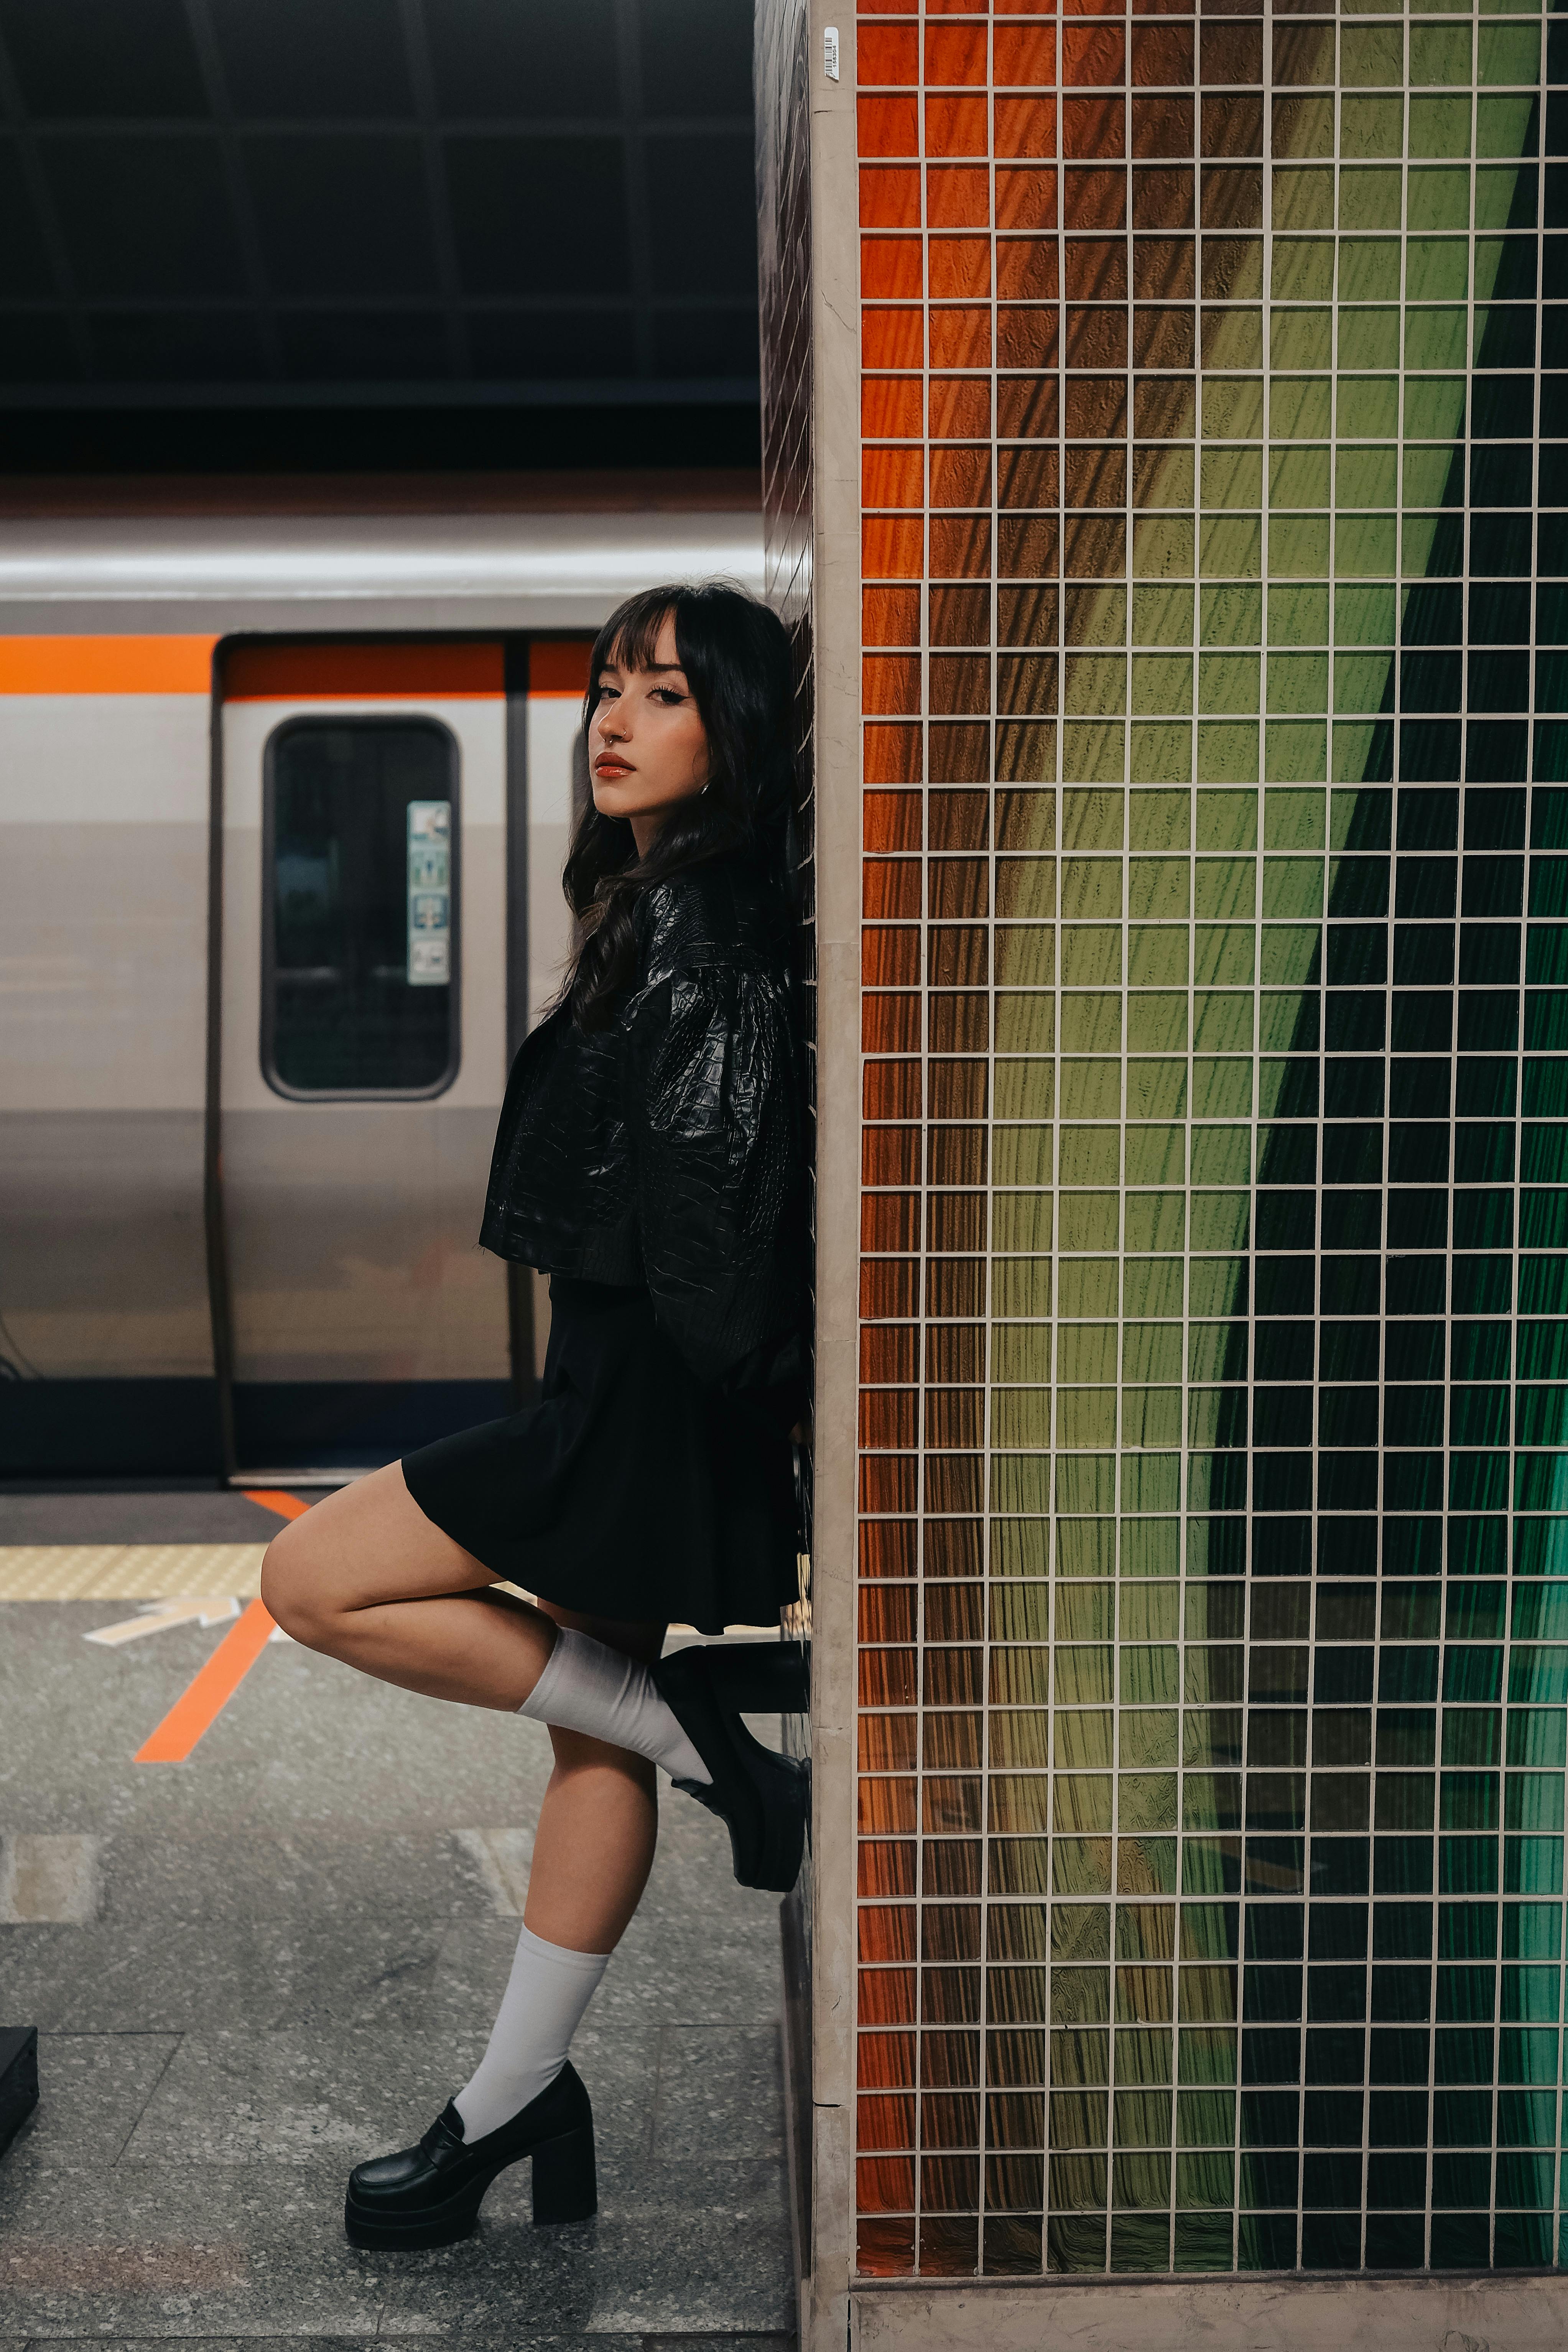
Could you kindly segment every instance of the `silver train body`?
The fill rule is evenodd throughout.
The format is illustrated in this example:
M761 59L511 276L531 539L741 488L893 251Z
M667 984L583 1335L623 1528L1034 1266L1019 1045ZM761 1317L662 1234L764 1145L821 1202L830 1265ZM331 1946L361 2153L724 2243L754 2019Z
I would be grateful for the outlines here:
M537 1379L543 1328L537 1282L479 1251L475 1235L509 1057L549 997L571 943L559 877L582 765L579 698L591 635L624 593L665 578L722 576L761 585L761 522L741 501L630 504L607 477L577 504L508 510L277 513L156 510L130 492L122 514L16 516L0 524L0 1475L13 1479L328 1476L514 1407Z

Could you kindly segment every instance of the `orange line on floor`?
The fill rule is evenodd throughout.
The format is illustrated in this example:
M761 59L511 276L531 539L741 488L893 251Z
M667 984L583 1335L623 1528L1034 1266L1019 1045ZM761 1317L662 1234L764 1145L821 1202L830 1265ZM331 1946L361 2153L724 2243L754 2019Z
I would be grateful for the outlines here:
M259 1489L256 1490L241 1490L247 1499L287 1520L292 1520L304 1514L310 1507L307 1502L284 1490Z
M262 1600L256 1598L249 1604L135 1757L135 1762L181 1762L185 1761L265 1648L275 1624Z

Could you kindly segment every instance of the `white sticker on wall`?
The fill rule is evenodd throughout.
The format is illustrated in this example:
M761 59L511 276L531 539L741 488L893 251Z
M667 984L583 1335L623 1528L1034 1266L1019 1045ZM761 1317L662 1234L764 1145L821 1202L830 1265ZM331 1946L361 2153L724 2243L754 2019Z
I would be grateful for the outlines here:
M826 77L835 81L839 79L839 37L837 27L826 26L824 32L824 58Z

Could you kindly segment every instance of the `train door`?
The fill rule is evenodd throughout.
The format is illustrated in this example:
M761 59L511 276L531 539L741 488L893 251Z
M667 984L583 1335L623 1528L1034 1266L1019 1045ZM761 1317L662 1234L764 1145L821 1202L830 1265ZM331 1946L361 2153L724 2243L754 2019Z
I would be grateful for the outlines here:
M511 1046L513 1051L555 995L572 949L572 925L563 893L562 874L574 821L589 791L586 750L582 732L582 712L592 640L574 638L535 638L512 660L509 675L526 688L523 700L513 698L513 808L521 775L526 803L526 872L520 877L514 862L514 942L520 915L524 934L514 951ZM514 1280L526 1286L526 1297L514 1289L514 1304L527 1310L514 1318L514 1363L521 1371L525 1354L536 1379L542 1373L549 1328L548 1279L520 1268Z
M220 1174L235 1454L240 1471L305 1471L387 1461L412 1444L510 1409L511 1378L506 1272L475 1241L506 1065L508 932L507 743L504 649L498 644L334 644L232 646L224 667Z

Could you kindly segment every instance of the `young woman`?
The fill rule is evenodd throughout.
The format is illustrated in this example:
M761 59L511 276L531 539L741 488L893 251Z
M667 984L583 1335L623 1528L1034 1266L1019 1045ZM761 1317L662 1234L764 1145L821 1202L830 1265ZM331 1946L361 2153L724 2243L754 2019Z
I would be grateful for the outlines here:
M656 1767L727 1822L740 1881L787 1892L799 1868L805 1814L805 1767L759 1747L741 1725L721 1645L659 1659L667 1623L770 1622L797 1589L790 1429L804 1410L805 1209L798 1055L790 1019L784 835L790 776L791 672L784 631L768 609L731 587L653 590L623 604L595 644L585 711L593 800L577 828L563 876L582 945L554 1008L520 1050L506 1092L482 1225L484 1246L551 1273L552 1328L539 1404L428 1447L329 1496L273 1541L262 1574L265 1602L295 1640L416 1693L530 1716L550 1727L555 1766L541 1809L518 1955L484 2060L416 2147L356 2168L347 2193L348 2236L362 2246L426 2247L467 2235L496 2173L531 2155L535 2221L580 2220L595 2210L592 2112L567 2046L647 1881L657 1835ZM534 1604L494 1589L503 1578L539 1597Z

